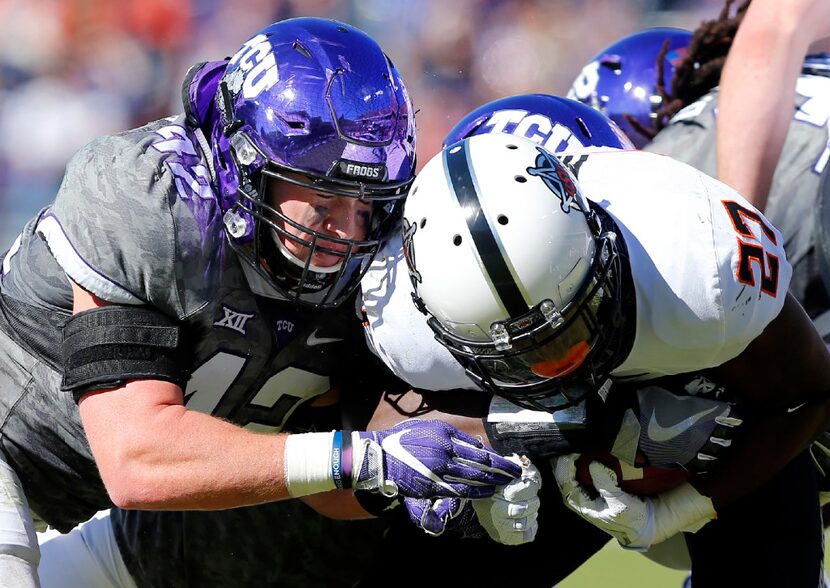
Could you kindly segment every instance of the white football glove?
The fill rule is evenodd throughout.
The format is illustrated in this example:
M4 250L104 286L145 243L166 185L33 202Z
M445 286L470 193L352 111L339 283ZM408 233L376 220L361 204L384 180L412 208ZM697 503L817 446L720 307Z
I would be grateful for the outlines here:
M485 499L471 500L479 522L493 540L506 545L519 545L533 541L538 530L538 512L540 501L538 494L541 487L541 476L539 470L526 458L519 458L515 454L507 458L522 465L522 473L520 477L499 488L493 496Z
M592 462L589 466L589 471L598 496L592 499L576 480L576 460L579 454L572 454L555 459L554 473L565 503L569 508L596 526L613 536L623 547L639 550L644 550L680 532L696 532L716 516L711 499L702 495L688 482L678 487L653 497L639 497L620 490L614 471L599 462Z

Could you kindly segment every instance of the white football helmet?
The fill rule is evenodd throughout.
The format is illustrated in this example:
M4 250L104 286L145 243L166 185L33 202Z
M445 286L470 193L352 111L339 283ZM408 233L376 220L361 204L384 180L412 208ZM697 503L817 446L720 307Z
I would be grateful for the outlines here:
M619 309L619 261L613 232L602 232L600 219L582 195L572 174L553 154L525 138L496 133L476 136L448 146L424 166L408 195L404 210L404 250L415 292L414 298L438 338L483 388L525 406L550 410L573 404L604 381L611 369L609 343Z

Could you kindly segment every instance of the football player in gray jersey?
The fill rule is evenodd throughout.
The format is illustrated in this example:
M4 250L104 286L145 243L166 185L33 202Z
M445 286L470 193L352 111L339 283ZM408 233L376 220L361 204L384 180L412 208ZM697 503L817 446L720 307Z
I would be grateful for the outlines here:
M779 161L790 124L788 113L796 93L802 94L795 86L806 55L830 51L830 3L822 0L747 0L745 14L731 44L720 81L722 95L719 108L721 121L717 133L717 174L720 179L742 193L759 209L764 210L776 166ZM806 117L817 117L814 112Z
M307 420L315 405L333 404L343 384L364 367L358 321L350 302L364 270L396 221L415 168L414 112L401 77L376 42L351 26L323 19L292 19L273 24L249 39L231 59L192 67L183 86L184 113L90 143L71 159L55 202L33 218L3 257L0 278L0 483L0 586L37 586L38 552L31 510L61 533L113 504L129 509L209 511L262 504L327 493L338 512L367 515L354 498L357 491L421 499L437 496L484 498L519 475L523 468L443 421L411 421L377 432L343 431L330 420ZM299 434L280 433L292 419Z

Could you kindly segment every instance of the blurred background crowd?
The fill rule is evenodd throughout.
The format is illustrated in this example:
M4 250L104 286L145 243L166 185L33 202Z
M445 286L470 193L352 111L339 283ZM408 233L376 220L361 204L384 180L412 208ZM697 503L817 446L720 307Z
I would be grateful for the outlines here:
M181 81L190 64L232 55L245 39L271 22L291 16L324 16L348 22L374 36L403 73L418 113L418 152L422 164L440 148L441 139L457 120L476 106L498 97L525 92L564 94L584 63L600 49L624 35L651 26L676 26L692 30L704 19L714 18L724 4L720 0L0 0L0 251L7 249L27 218L53 198L70 155L94 136L127 129L181 111Z

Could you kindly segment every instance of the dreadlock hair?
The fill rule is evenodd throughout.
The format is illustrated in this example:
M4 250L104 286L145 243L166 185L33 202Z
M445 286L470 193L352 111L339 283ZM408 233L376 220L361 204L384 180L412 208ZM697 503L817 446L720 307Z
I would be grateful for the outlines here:
M657 88L663 98L663 102L654 120L654 134L661 130L677 112L702 97L719 84L722 69L738 28L751 1L745 0L738 7L734 16L730 16L731 9L735 0L727 0L717 19L704 21L693 33L686 56L676 68L671 83L671 95L667 93L663 83L663 63L668 45L666 44L658 57L658 83Z

